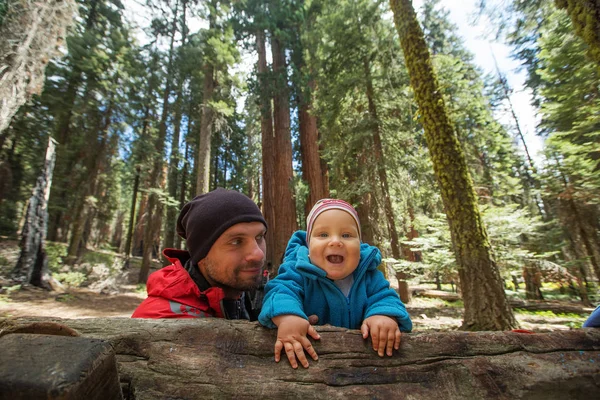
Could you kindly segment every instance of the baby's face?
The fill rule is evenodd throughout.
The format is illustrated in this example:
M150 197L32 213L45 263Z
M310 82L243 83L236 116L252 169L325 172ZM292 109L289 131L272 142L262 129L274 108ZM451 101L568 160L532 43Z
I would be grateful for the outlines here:
M311 262L323 270L327 273L327 277L333 280L339 280L348 276L357 268L360 258L360 240L356 223L350 214L344 211L336 209L331 209L320 214L314 222L309 243L309 255Z

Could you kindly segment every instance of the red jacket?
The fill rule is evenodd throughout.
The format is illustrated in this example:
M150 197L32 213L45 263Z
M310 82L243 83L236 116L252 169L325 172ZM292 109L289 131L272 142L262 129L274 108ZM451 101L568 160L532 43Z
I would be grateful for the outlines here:
M181 263L180 259L186 260L190 256L186 251L173 249L164 249L163 254L172 264L153 273L149 277L147 283L147 290L148 296L137 308L132 315L132 318L190 318L209 317L224 318L222 307L222 301L224 297L224 291L217 287L211 287L205 291L201 292Z

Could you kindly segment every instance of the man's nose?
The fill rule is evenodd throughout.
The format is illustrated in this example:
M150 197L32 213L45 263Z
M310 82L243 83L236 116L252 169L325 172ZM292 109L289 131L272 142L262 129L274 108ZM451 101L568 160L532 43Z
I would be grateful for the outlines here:
M252 246L248 253L247 252L246 261L254 262L257 261L263 261L265 257L265 252L264 250L258 242L253 242Z

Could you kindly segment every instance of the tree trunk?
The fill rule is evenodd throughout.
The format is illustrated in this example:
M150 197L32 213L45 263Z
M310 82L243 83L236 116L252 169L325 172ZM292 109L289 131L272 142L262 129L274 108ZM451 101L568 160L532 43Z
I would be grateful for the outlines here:
M175 113L173 124L174 124L172 137L168 171L167 175L168 193L172 200L177 199L179 162L180 158L179 147L181 122L183 111L182 107L183 89L183 83L186 77L182 75L182 69L180 69L179 78L177 82L176 96L177 96L174 107ZM164 247L169 248L174 247L176 231L176 221L179 209L172 205L167 206L166 217L164 232ZM187 0L182 0L182 10L181 45L180 50L185 48L186 42L186 36L188 29L186 23Z
M373 142L373 147L377 171L381 188L384 205L384 210L387 222L388 230L390 237L390 244L392 252L392 257L397 260L401 259L400 245L398 233L396 227L395 218L391 201L389 188L385 166L381 136L380 131L380 123L374 97L375 96L371 77L371 68L369 60L366 57L363 61L364 70L369 113L371 118ZM410 302L410 295L406 278L406 273L399 272L395 275L398 277L399 293L401 300L405 303Z
M265 181L265 185L269 184L273 186L273 216L275 224L271 226L274 236L274 241L269 246L273 246L273 267L277 268L282 260L287 243L291 235L297 228L296 211L293 190L292 150L290 126L290 109L285 58L285 49L280 43L279 39L272 35L271 42L274 78L278 85L273 97L274 110L273 114L274 126L274 178L271 182Z
M460 282L465 306L463 329L472 330L506 330L516 327L517 323L507 301L500 275L492 253L486 231L478 209L477 200L471 178L458 140L450 122L431 62L429 52L410 0L390 0L395 22L397 28L425 132L425 136L432 159L434 170L441 192L443 202L450 228L453 246L459 269Z
M73 20L73 14L76 9L76 4L74 0L53 0L41 2L33 2L25 0L19 0L8 2L3 2L8 9L0 27L0 83L0 133L6 129L17 110L34 94L40 94L43 89L46 65L49 59L57 54L58 44L66 35L66 30Z
M596 0L555 0L555 4L557 8L566 9L570 17L577 35L583 39L589 47L588 50L592 59L600 65L600 3Z
M67 156L71 142L70 137L70 126L78 91L83 81L83 71L75 64L69 76L67 87L61 105L61 110L56 120L54 128L54 136L60 146L57 151L57 178L66 177L71 173L70 162ZM67 229L61 229L65 222L64 213L62 209L67 201L67 196L68 190L66 186L60 185L60 178L58 184L52 192L51 203L61 205L54 214L49 216L50 220L48 238L53 241L62 241L67 239ZM89 6L89 12L86 18L85 31L84 35L93 34L93 30L96 23L98 4L98 0L92 0Z
M147 211L148 200L148 196L146 193L142 193L140 201L139 211L138 211L136 220L136 224L134 228L134 233L132 241L132 249L131 251L133 256L141 256L143 252L143 237L148 218Z
M139 187L140 175L140 170L137 166L135 176L132 197L130 216L128 227L125 249L125 253L127 260L131 255L131 249L133 234L133 230L135 219L135 211L137 203L137 196Z
M274 256L275 232L274 227L276 223L274 215L274 203L275 203L273 183L275 179L275 160L273 123L270 90L269 92L268 73L269 71L267 66L265 36L264 31L258 30L256 36L256 41L258 57L258 62L257 67L260 92L261 130L262 164L262 212L269 227L266 236L266 243L268 243L266 254L266 267L272 277L277 274L277 270Z
M47 259L45 251L45 243L47 231L48 217L47 207L52 180L55 160L55 151L56 143L53 138L49 138L45 159L44 168L42 172L38 178L27 208L26 217L20 245L21 251L18 261L11 275L19 281L24 282L40 287L48 287L48 278Z
M168 62L167 67L167 78L163 95L163 105L158 135L154 143L155 151L153 155L154 160L152 164L152 168L149 179L150 188L162 188L164 184L163 179L164 178L163 171L164 164L163 160L167 128L167 122L169 111L169 100L171 91L174 51L174 46L177 27L178 10L179 2L177 2L175 8L170 35L170 45ZM155 240L157 233L160 237L160 222L162 214L162 206L156 193L150 193L148 197L146 226L144 232L142 262L138 278L138 283L146 283L154 248L156 244Z
M273 346L277 331L263 328L256 323L210 318L200 320L84 319L23 318L19 319L0 319L0 336L15 333L31 333L73 335L109 341L116 354L119 375L125 398L152 400L175 398L184 400L221 398L249 400L259 398L286 399L425 399L440 398L452 400L557 399L587 399L600 398L600 375L599 358L600 329L580 329L531 334L511 332L475 332L467 335L461 332L403 334L400 349L390 357L380 358L371 348L370 339L363 340L359 331L327 326L316 327L322 339L313 343L320 357L317 363L311 360L309 369L292 370L284 355L279 363L273 362Z
M541 292L542 280L542 275L540 269L534 264L523 267L523 278L525 283L526 291L526 299L531 300L543 300L543 296Z
M83 189L79 197L74 215L74 219L71 238L68 249L67 259L67 263L73 264L80 255L81 245L84 235L84 231L90 211L88 201L88 196L94 196L98 185L98 181L103 160L106 156L109 138L108 138L112 115L114 107L112 97L111 97L104 116L102 125L98 127L98 131L94 130L90 133L88 140L91 144L96 142L96 132L100 132L101 139L98 147L86 149L90 152L87 154L86 167L87 173L86 182L82 183ZM118 80L117 76L114 81Z
M215 71L213 61L206 58L204 62L204 81L203 92L202 115L200 126L199 148L197 162L197 174L196 195L206 193L210 191L210 171L212 136L212 129L213 111L210 103L212 100L215 87L215 82L214 77ZM216 21L216 17L212 11L209 16L209 29L215 29Z
M322 169L323 161L320 156L319 147L319 134L317 124L317 117L313 114L312 105L312 93L315 87L314 79L308 83L308 90L300 98L298 112L302 165L302 175L309 188L308 196L305 207L305 215L307 216L315 203L320 199L329 197L328 182L325 181L326 175Z
M213 65L207 62L204 67L204 71L205 75L204 80L202 114L199 143L198 160L198 165L196 191L197 195L210 192L210 172L212 133L212 121L213 111L209 103L212 99L214 88L214 70Z

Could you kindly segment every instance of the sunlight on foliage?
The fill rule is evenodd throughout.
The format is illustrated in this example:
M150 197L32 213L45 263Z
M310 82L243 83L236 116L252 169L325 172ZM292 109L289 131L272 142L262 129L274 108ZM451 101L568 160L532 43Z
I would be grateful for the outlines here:
M56 273L60 271L64 264L64 259L67 255L68 251L66 244L60 243L50 242L46 242L46 251L48 262L48 267L51 273Z
M54 273L53 275L54 279L65 285L69 287L80 287L86 280L86 275L80 272L68 272L64 273Z
M135 292L139 294L146 294L146 284L140 283L139 282L136 286Z

